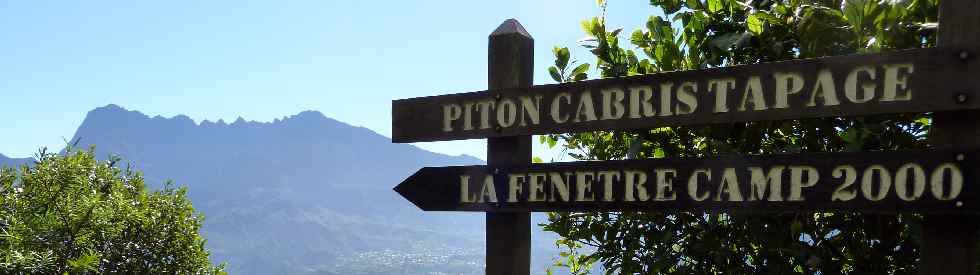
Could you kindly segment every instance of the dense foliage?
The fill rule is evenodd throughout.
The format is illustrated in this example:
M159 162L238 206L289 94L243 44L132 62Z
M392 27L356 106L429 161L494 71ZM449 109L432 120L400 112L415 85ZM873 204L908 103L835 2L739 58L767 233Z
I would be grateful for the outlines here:
M205 241L198 232L204 217L195 212L185 195L186 189L167 186L161 190L147 191L141 173L129 168L121 169L115 166L119 159L100 161L94 157L94 150L85 151L68 148L63 154L40 152L36 163L15 169L6 167L0 169L0 274L223 274L223 265L212 266L208 259L209 253L204 247Z
M608 273L645 274L914 274L917 265L921 216L912 215L865 215L854 213L808 213L760 215L709 213L624 212L620 213L550 213L545 229L562 235L557 244L567 250L556 264L576 274L589 272L591 264L601 264ZM596 58L595 67L603 78L679 70L686 70L804 58L934 46L938 4L936 0L781 0L649 0L654 9L644 29L636 30L627 38L631 46L620 45L621 29L609 29L605 21L605 1L598 1L603 14L583 22L583 29L589 37L583 44ZM573 159L600 160L632 158L700 157L728 154L760 154L891 150L927 147L926 137L930 124L929 113L851 118L834 118L743 123L694 127L668 127L638 131L609 131L541 136L541 142L562 147ZM568 48L555 47L556 65L549 70L556 82L586 80L589 62L572 68Z

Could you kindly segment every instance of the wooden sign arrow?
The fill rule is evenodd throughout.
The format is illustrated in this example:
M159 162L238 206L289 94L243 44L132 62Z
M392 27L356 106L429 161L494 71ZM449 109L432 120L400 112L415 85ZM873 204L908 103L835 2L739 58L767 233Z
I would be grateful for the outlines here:
M647 129L656 127L807 118L975 109L980 107L980 52L975 49L927 48L884 53L839 56L688 71L668 72L646 75L507 89L396 100L392 102L392 138L394 142L412 142L465 139L603 130Z
M836 210L849 210L865 212L890 212L910 211L934 213L980 213L980 199L976 182L977 162L980 150L965 151L889 152L796 154L743 157L656 159L555 163L505 167L472 166L424 167L393 189L424 211L442 211L523 212L528 211L680 211L713 210L759 212L782 212Z

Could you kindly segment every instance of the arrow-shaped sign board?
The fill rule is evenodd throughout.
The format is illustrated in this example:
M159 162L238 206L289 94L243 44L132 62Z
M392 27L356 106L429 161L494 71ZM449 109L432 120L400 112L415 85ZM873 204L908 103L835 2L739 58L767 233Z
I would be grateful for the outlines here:
M647 129L666 126L697 125L737 122L956 110L980 108L980 53L974 49L928 48L893 52L806 59L689 71L668 72L628 77L603 79L521 88L454 94L397 100L392 102L392 141L397 142L410 142L465 139L606 130Z
M464 166L423 168L397 186L394 190L425 211L471 211L494 212L552 211L672 211L713 210L759 212L783 212L829 210L849 210L865 212L890 212L911 211L933 213L980 213L980 200L976 174L980 150L968 151L887 152L795 154L742 157L657 159L555 163L510 167Z

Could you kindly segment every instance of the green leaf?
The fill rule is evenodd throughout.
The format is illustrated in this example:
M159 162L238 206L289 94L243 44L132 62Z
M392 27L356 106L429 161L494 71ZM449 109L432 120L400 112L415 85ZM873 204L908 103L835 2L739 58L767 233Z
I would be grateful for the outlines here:
M681 9L681 0L650 0L650 4L654 6L662 8L665 14L673 14Z
M643 47L647 46L648 41L647 41L645 33L641 30L637 29L630 35L630 40L632 44L637 46L639 47Z
M573 69L571 74L574 76L578 76L577 75L586 73L590 67L590 64L588 63L584 63L579 65Z
M756 35L761 35L763 31L763 26L764 22L763 21L760 17L755 14L752 14L747 18L746 23L749 31Z
M711 13L717 13L723 9L724 9L724 7L723 0L708 0L708 11Z
M840 138L844 141L846 151L853 152L859 151L863 148L865 143L865 139L870 133L867 128L859 127L851 127L844 131L840 134Z
M746 32L747 33L726 33L715 37L709 38L709 44L719 50L723 51L727 51L732 48L738 46L747 41L750 34Z
M569 62L570 57L570 53L568 47L554 47L553 52L556 58L556 65L559 70L564 70Z
M702 8L701 1L699 0L686 0L687 7L693 9L700 9Z
M554 80L559 83L561 83L563 82L563 78L559 71L555 66L551 66L548 70L553 80Z
M69 259L67 262L72 272L76 274L83 273L94 272L98 272L98 266L101 256L96 252L88 248L83 254L78 257L74 259Z
M851 25L855 27L855 30L861 30L864 25L865 17L865 8L868 3L868 0L845 0L843 12L844 16Z
M618 36L618 34L624 29L622 28L617 28L610 32L609 31L609 36L613 37Z

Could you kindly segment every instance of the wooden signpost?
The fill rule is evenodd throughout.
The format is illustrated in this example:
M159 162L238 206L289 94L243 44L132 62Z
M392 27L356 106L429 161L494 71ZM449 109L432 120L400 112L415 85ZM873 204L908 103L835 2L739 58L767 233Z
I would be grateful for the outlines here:
M425 167L394 188L398 193L425 211L487 211L487 274L530 274L530 211L696 211L759 212L854 211L869 213L924 213L920 274L976 274L977 234L980 205L980 77L980 16L980 0L943 0L940 6L938 47L882 53L831 57L547 85L532 86L533 39L515 19L507 20L489 36L489 90L392 101L393 142L410 142L488 138L488 166ZM925 151L794 154L708 158L657 159L531 164L531 135L602 130L648 129L655 127L826 117L855 116L934 111L930 142L935 149Z
M516 88L398 100L393 101L393 142L413 142L607 130L646 129L665 126L698 125L752 121L773 120L973 109L980 108L980 100L970 99L968 91L980 89L980 83L962 81L967 77L980 74L980 59L969 58L969 54L979 52L975 47L914 49L887 53L840 56L699 70L661 73L631 77L592 80L524 88Z
M924 275L931 274L977 274L977 262L978 224L976 216L946 215L926 215L922 227L923 232L919 273ZM980 46L980 18L975 13L980 10L980 1L970 0L942 0L940 4L939 25L937 47L973 47ZM933 147L947 149L980 148L980 109L963 111L934 113L932 127L929 134L929 141ZM969 87L980 82L980 76L971 73L958 81L963 85L956 89L967 94L966 100L979 100L980 91ZM980 53L968 53L960 57L966 59L978 59ZM974 181L967 184L979 184Z
M504 21L489 37L488 66L488 85L490 89L527 88L533 84L533 39L515 19ZM530 267L530 253L531 231L530 212L514 212L510 213L486 213L486 274L528 274ZM487 139L487 161L489 165L517 165L531 163L531 136L510 136L506 137L491 138Z
M917 211L927 213L980 213L980 186L965 184L976 180L975 171L980 171L980 150L968 151L955 151L844 153L825 153L696 159L692 158L573 162L523 165L434 167L423 168L396 187L396 191L425 211L537 212L548 211L574 212L603 211L703 211L780 212L840 210L885 213L901 211Z

